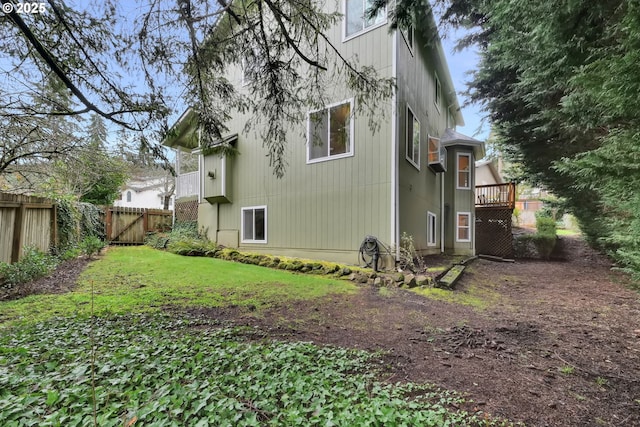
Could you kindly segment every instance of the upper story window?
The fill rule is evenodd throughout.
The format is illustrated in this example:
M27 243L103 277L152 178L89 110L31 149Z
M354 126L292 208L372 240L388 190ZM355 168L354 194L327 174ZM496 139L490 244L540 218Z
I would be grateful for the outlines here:
M308 137L307 162L310 163L349 156L353 155L353 121L351 120L352 104L352 100L328 106L329 107L308 113Z
M252 49L245 51L244 56L242 59L242 85L244 86L250 84L255 81L256 77L261 71L261 65L259 59L259 52L257 48L253 47Z
M447 111L447 127L453 129L455 129L456 125L455 120L451 111Z
M419 170L420 168L420 123L408 105L407 108L407 120L406 143L406 159Z
M441 97L441 91L442 93L441 85L437 72L434 76L435 80L435 91L434 102L438 110L439 111L440 111Z
M367 10L369 10L372 4L372 0L345 0L345 38L348 38L357 34L373 28L385 22L386 20L386 8L380 9L376 16L369 19L365 16Z
M126 196L126 200L127 202L131 202L132 200L132 195L131 191L127 191Z
M471 189L471 154L467 153L457 153L457 189Z
M440 140L441 139L430 136L428 138L428 159L429 167L433 169L436 172L442 172L446 171L446 148L442 147Z
M401 32L406 43L411 53L412 54L413 54L414 46L414 30L413 26L409 26L409 28L401 30Z

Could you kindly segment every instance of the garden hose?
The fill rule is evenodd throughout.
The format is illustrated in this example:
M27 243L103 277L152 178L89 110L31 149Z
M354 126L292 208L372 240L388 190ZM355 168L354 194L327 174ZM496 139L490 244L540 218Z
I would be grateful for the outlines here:
M378 264L380 256L380 247L384 248L391 256L391 251L381 242L374 236L366 235L360 247L359 252L360 258L364 264L368 268L373 268L376 273L378 270Z

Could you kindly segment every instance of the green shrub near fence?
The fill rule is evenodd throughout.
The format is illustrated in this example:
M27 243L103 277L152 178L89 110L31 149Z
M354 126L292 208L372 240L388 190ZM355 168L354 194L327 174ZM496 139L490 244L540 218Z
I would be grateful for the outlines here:
M75 247L85 239L91 237L95 237L103 241L105 240L105 229L103 217L103 210L98 206L88 203L84 203L65 198L56 200L57 209L58 243L56 250L60 253Z
M556 245L557 239L556 221L553 218L545 216L536 216L536 224L537 232L533 237L533 241L540 256L544 259L549 259Z
M26 283L49 274L56 268L59 262L57 257L45 253L34 247L26 247L20 260L11 264L0 262L0 287L8 289L11 289L20 284Z

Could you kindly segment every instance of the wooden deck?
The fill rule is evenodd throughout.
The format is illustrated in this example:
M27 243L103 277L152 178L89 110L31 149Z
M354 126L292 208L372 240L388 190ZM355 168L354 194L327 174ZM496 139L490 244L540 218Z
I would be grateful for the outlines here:
M489 208L494 209L508 209L513 210L515 207L515 202L516 190L515 183L507 183L503 184L483 185L474 187L476 195L475 204L476 209L485 209Z

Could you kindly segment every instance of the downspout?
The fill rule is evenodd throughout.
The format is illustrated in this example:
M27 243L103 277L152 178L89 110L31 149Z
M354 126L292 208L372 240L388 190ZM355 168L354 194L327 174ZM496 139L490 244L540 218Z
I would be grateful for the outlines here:
M398 183L398 165L397 108L397 85L393 93L391 102L392 104L391 131L392 135L391 142L392 143L391 168L391 247L395 247L395 261L399 260L400 255L399 238L399 216ZM397 54L398 32L397 30L393 32L392 41L392 78L397 81Z
M198 155L199 182L198 183L198 204L200 204L202 200L202 196L203 192L202 189L204 181L204 157L201 144L201 138L202 132L200 127L198 127L198 147L200 151Z
M441 242L440 243L440 247L441 253L445 253L445 219L444 217L445 213L444 202L445 189L444 180L446 172L442 172L440 175L441 187L441 191L440 195L441 199L441 205L440 226L441 230L440 237Z
M472 232L471 236L472 242L472 256L476 256L476 235L475 231L476 227L476 215L475 202L476 198L475 191L475 152L472 152L469 168L470 170L470 178L472 191L472 195L471 206L473 207L473 211L472 217L470 220L472 224Z
M174 183L174 200L172 216L172 230L175 226L176 218L176 209L177 193L179 176L180 166L180 153L178 148L174 149L176 160L176 167L175 171L176 175Z

